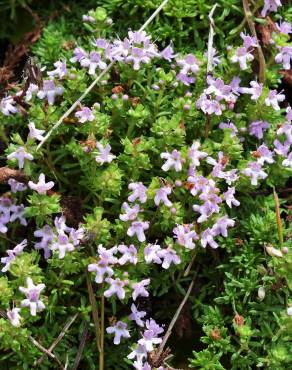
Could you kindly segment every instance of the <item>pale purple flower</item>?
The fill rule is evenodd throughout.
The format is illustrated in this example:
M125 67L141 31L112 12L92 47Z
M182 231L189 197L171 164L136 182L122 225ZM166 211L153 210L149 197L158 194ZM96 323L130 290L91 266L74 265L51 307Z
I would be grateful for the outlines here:
M144 345L142 345L138 344L138 345L127 357L128 359L132 359L136 358L136 360L133 365L134 365L135 369L140 370L142 370L143 362L143 360L147 358L147 351Z
M35 139L41 142L44 140L44 137L42 136L45 132L45 130L41 130L36 128L34 122L29 122L28 129L29 127L29 132L28 137L32 139Z
M8 229L7 228L6 223L7 225L10 221L11 214L12 210L12 202L10 198L2 197L0 197L0 232L2 233L6 233Z
M270 91L267 98L265 100L265 104L268 106L272 106L274 110L280 110L280 108L278 102L283 102L285 99L285 95L277 92L277 90L270 90Z
M178 225L173 229L173 233L175 236L176 240L179 245L183 246L188 249L194 249L195 245L194 240L198 240L198 236L194 230L191 230L189 225ZM157 253L159 257L160 257L160 253Z
M15 260L16 256L20 255L23 251L23 250L27 245L27 241L25 238L23 241L10 250L11 249L6 250L6 253L9 255L6 257L2 257L1 259L1 263L5 264L1 271L3 272L7 272L13 260Z
M258 47L258 43L257 38L249 35L244 34L244 32L242 32L241 31L240 36L243 40L243 46L248 49L249 48L254 47Z
M136 248L132 243L129 247L125 245L119 245L118 247L118 251L123 254L122 257L119 258L118 263L121 265L123 265L127 263L137 264L138 260L137 255L137 250Z
M292 125L289 123L284 123L277 131L277 135L282 135L283 133L286 137L287 141L287 143L292 144Z
M292 306L291 306L287 308L287 315L291 317L292 315Z
M55 235L54 234L53 230L49 225L45 225L40 229L34 231L34 236L41 239L42 240L36 243L35 242L34 249L39 250L43 249L44 253L44 258L47 259L50 257L51 253L49 246L53 240Z
M256 81L251 81L250 84L251 87L249 88L245 87L241 87L240 90L241 93L246 94L250 94L251 96L251 100L257 101L260 96L261 96L263 89L263 84Z
M120 343L121 338L130 338L130 334L128 330L127 329L127 324L121 321L119 321L113 326L111 326L106 328L106 332L109 334L114 334L114 339L113 343L116 345L119 345Z
M285 167L290 167L292 170L292 153L291 151L288 155L288 157L282 161L282 165Z
M172 191L170 186L164 186L157 190L155 194L154 201L156 206L159 206L160 203L163 203L165 206L170 207L172 206L172 202L168 199L168 195L170 195Z
M245 175L249 177L251 177L251 184L255 186L258 184L258 179L264 179L269 175L262 170L262 166L260 163L256 162L249 162L247 166L242 172Z
M203 248L206 248L207 244L208 245L214 249L218 248L218 244L214 241L215 233L209 228L208 228L202 233L201 238L201 244Z
M204 176L198 175L195 174L195 173L190 176L189 176L187 180L190 185L192 185L191 189L190 191L193 196L196 196L199 192L206 191L207 188L214 188L215 184L214 180L205 178Z
M135 221L133 221L131 225L127 231L127 235L131 237L135 235L137 236L137 238L140 242L144 242L146 239L144 232L145 229L146 231L149 227L149 222Z
M162 267L162 268L167 269L169 268L171 264L173 264L177 265L181 263L181 260L179 256L177 255L175 250L170 247L162 249L160 249L157 253L157 255L163 260Z
M22 310L19 308L13 308L12 310L8 310L7 312L7 316L10 322L13 326L18 327L20 326L20 322L22 318L19 313Z
M32 161L33 159L33 155L32 155L25 150L27 149L21 146L17 149L6 157L9 160L15 159L18 161L18 165L19 169L22 169L24 166L24 161L27 160Z
M55 242L53 242L50 248L54 251L54 250L58 251L59 255L59 259L63 259L65 256L67 252L71 252L75 250L74 244L70 241L68 236L64 234L59 234Z
M188 86L193 83L195 82L195 78L184 74L182 73L178 73L176 76L176 80L179 81L181 81L184 85ZM176 86L174 83L173 86Z
M23 183L19 182L12 178L11 177L8 181L8 185L9 184L11 188L11 192L14 193L21 192L27 190L27 186Z
M292 52L292 47L290 46L285 46L280 48L280 52L276 55L275 60L277 64L282 63L285 70L289 70L291 66Z
M132 290L133 288L132 297L135 302L137 298L137 297L141 296L143 297L147 297L149 296L149 292L144 288L147 287L150 283L150 278L148 278L136 283L133 283L131 286Z
M45 309L45 305L44 304L39 298L41 291L45 288L45 284L41 284L35 285L34 284L31 278L27 278L26 280L27 288L23 287L19 287L19 289L26 297L27 298L21 301L21 306L24 307L28 307L30 308L30 312L32 316L36 316L36 312Z
M30 100L34 97L32 96L37 93L39 89L38 85L31 83L30 84L27 90L26 89L25 97L25 101L27 102L32 101Z
M46 194L46 192L54 187L54 183L53 181L45 182L45 176L42 172L39 176L39 180L38 183L34 183L31 181L28 182L28 185L31 189L36 191L40 194Z
M152 263L161 264L162 262L161 258L160 258L158 253L161 249L160 245L154 244L149 244L145 247L144 252L144 258L146 263L148 264Z
M257 157L257 162L261 164L262 166L265 162L269 164L275 163L273 158L274 154L272 150L271 152L265 144L262 144L256 151L257 154L261 156L258 159Z
M81 48L77 47L78 48L75 48L73 52L74 56L75 57L73 57L69 60L73 63L78 61L80 63L82 59L86 58L88 57L88 53Z
M147 352L151 352L154 348L153 345L160 344L163 340L157 336L162 333L164 330L152 319L146 321L146 329L143 334L141 339L137 343L145 347Z
M111 149L111 148L110 144L107 144L104 148L103 145L97 141L96 146L99 151L99 153L95 158L96 162L100 164L109 163L111 163L114 158L116 158L116 156L110 153Z
M231 62L235 63L238 62L241 70L245 70L248 68L247 63L253 60L254 60L254 56L250 53L246 47L240 47L236 49L236 54L234 55L230 58Z
M16 103L12 96L8 96L0 100L0 111L4 114L2 115L9 116L10 114L14 114L18 112L18 110L15 106Z
M96 23L96 22L95 18L89 15L85 15L87 14L83 15L82 16L82 21L88 23Z
M95 282L99 284L103 282L105 278L105 274L106 275L109 277L111 277L114 273L113 269L107 264L109 263L107 259L101 257L97 263L93 263L88 265L88 271L90 272L94 272L96 273Z
M197 141L193 143L188 152L189 160L190 158L191 162L192 166L196 167L200 165L200 160L208 156L207 152L201 151L199 149L201 145L198 141Z
M160 154L160 156L162 159L166 159L166 161L162 167L161 167L163 171L167 171L171 169L172 168L174 168L176 172L178 172L182 170L182 160L180 152L175 149L175 150L172 151L172 153L164 152Z
M88 58L87 56L86 56L81 59L80 64L82 66L88 68L88 72L90 75L94 75L96 72L96 68L100 68L98 69L103 70L107 67L107 65L102 59L101 54L95 51L91 51Z
M226 123L222 122L219 124L219 128L223 130L224 129L229 129L231 130L231 134L230 137L235 137L238 131L237 127L232 122Z
M136 204L131 208L127 202L125 202L122 204L122 208L125 213L119 215L120 220L124 221L134 221L137 217L140 211L140 206L137 204Z
M208 87L204 90L204 95L205 93L208 97L212 94L214 94L216 98L216 101L219 101L224 100L229 103L230 102L235 103L237 99L237 96L233 94L233 89L237 90L238 92L238 88L236 85L236 89L234 85L239 84L238 80L233 80L233 87L229 86L231 85L226 85L222 79L218 78L214 79L212 76L208 75L206 80L207 80Z
M224 216L216 221L211 230L214 236L221 235L224 237L227 237L228 233L227 229L230 227L234 227L235 223L236 222L232 219L230 219L226 216Z
M199 98L196 103L196 107L200 109L206 114L212 115L213 114L218 115L216 116L222 115L222 110L223 106L216 100L212 99L209 95L208 97L204 92Z
M45 80L43 83L43 89L38 92L37 94L38 98L43 99L46 97L49 105L54 105L55 100L56 96L60 96L63 95L64 90L63 87L59 86L55 86L55 84L53 80Z
M54 222L54 224L58 233L62 234L66 232L68 232L68 234L71 230L71 228L66 225L66 219L64 215L63 215L59 217L55 217Z
M104 280L110 285L108 289L104 292L104 296L108 298L114 295L114 294L121 300L125 298L125 291L124 287L129 284L128 280L122 280L118 278L114 279L113 279L109 277Z
M281 34L282 33L288 35L292 33L292 26L289 22L283 21L285 22L279 21L279 23L275 23L277 28Z
M146 193L147 189L143 184L142 182L138 182L136 183L131 183L128 185L128 189L133 191L131 195L128 197L128 201L130 202L134 202L137 198L141 203L145 203L147 201L147 197Z
M291 106L288 106L286 109L286 119L288 123L291 123L292 121L292 110Z
M91 109L87 107L81 107L83 108L75 113L75 117L77 117L80 123L84 123L89 121L90 122L94 120L95 118L95 117Z
M266 17L267 12L276 12L278 8L278 7L282 6L282 4L280 0L264 0L264 6L261 12L261 16L264 17Z
M270 126L271 125L267 122L265 121L253 121L249 126L249 133L259 139L262 139L264 131L266 131Z
M287 157L290 148L290 144L288 140L285 141L283 145L277 138L274 142L274 150L277 154L282 156Z
M177 56L174 53L174 49L173 51L172 45L168 45L167 47L160 52L160 57L161 57L169 62L172 62L170 61Z
M219 213L220 209L218 205L222 202L222 200L216 193L212 191L207 191L209 192L205 192L200 195L200 199L204 201L204 205L193 205L193 210L201 214L197 221L198 223L202 223L206 221L213 213Z
M180 73L184 75L186 75L191 72L192 73L196 74L199 70L199 68L198 61L194 55L190 54L189 54L182 58L176 60L176 61L179 67L180 66L181 68Z
M47 72L48 76L52 77L57 76L61 79L67 75L66 61L63 61L63 62L59 60L54 63L55 70Z
M141 327L144 327L144 321L141 319L146 316L147 313L144 311L138 311L138 310L134 303L131 306L131 311L132 313L128 316L129 320L134 321L135 321L136 324Z
M228 190L222 194L227 205L231 208L232 208L232 205L237 206L241 205L239 204L241 203L237 200L236 200L234 196L235 192L235 188L233 187L228 187Z
M23 204L19 204L21 205L12 205L11 207L11 211L10 222L13 222L17 220L18 219L21 225L26 226L27 226L27 222L25 218L25 208Z
M216 48L212 47L211 49L211 53L210 53L212 60L212 61L215 66L220 65L221 61L219 56L218 56ZM208 52L207 50L204 54L204 57L208 58Z

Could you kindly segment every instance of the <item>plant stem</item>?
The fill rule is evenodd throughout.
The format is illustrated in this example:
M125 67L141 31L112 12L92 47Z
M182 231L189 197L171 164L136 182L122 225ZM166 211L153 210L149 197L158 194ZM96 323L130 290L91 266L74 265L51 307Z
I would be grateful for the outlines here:
M105 299L103 294L102 292L101 301L101 319L100 338L100 348L99 365L99 370L104 370L104 317Z
M278 233L280 245L281 247L283 244L283 232L281 219L280 214L280 210L279 199L277 194L274 188L273 190L275 206L276 217Z

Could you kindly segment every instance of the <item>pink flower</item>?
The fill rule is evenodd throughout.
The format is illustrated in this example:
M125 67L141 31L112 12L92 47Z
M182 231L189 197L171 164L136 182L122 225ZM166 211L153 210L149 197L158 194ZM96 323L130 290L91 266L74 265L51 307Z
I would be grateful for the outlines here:
M23 307L28 307L30 308L30 312L32 316L36 316L36 312L39 311L43 310L45 307L44 303L39 299L40 294L43 289L45 288L45 284L41 284L35 285L34 284L31 278L26 278L27 288L23 287L19 287L20 291L25 294L26 298L26 299L22 300L21 305Z
M54 187L54 183L53 181L49 181L47 184L45 181L45 175L41 173L39 176L39 180L38 183L34 183L31 181L28 182L28 186L32 189L36 191L40 194L46 194L46 192Z
M119 345L122 337L125 338L130 338L130 334L128 330L127 329L127 324L121 321L119 321L114 325L106 328L106 332L109 334L114 334L114 339L113 343L116 345Z

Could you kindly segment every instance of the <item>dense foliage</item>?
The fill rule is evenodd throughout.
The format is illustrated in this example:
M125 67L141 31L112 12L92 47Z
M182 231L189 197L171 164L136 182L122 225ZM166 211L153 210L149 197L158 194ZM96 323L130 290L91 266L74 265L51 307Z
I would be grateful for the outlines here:
M215 40L207 46L211 26L209 17L214 1L171 0L145 31L137 31L160 4L159 0L133 1L108 0L94 10L84 9L84 15L61 17L48 24L35 46L23 77L0 102L1 185L0 212L0 248L2 267L0 278L0 369L60 369L166 369L170 368L217 369L285 369L292 365L292 252L291 241L292 235L289 179L292 171L292 112L288 99L280 88L282 77L291 71L292 47L290 42L292 9L278 0L268 0L250 3L251 13L246 11L239 0L220 0L213 13ZM102 77L70 114L61 117L101 73ZM188 298L178 316L166 345L162 340L183 298ZM54 347L50 347L63 329L62 338Z

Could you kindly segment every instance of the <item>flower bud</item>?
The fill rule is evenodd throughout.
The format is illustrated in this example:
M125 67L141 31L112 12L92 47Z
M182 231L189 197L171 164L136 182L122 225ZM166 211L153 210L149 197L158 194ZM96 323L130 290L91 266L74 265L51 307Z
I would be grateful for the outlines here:
M182 181L180 180L176 180L175 182L175 186L180 187L182 186Z
M261 286L258 290L258 297L260 301L264 300L265 296L266 295L265 290L263 286Z
M177 211L176 208L172 207L170 210L170 211L172 214L176 214Z
M287 254L289 251L288 247L283 247L281 251L283 252L281 253Z
M113 99L111 100L115 100L114 101L118 99L118 95L116 94L112 94L111 98Z

